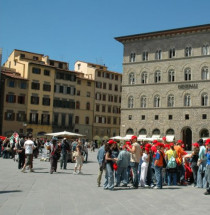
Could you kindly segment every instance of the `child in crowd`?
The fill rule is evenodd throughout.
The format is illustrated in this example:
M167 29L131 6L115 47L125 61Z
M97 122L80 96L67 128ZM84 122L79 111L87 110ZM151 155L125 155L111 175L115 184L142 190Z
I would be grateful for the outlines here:
M75 162L75 166L73 174L78 174L82 174L81 170L83 163L82 148L79 144L76 148L76 150L73 155L74 159L76 163ZM79 168L79 172L77 173L77 168Z

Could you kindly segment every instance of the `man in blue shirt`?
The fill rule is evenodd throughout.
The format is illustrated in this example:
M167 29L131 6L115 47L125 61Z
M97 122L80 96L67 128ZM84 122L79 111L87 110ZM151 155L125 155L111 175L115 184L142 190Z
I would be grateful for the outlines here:
M207 182L207 189L205 193L203 194L208 195L210 195L210 139L207 139L206 144L206 153L205 155L207 159L206 169L205 174L205 178Z
M97 154L97 158L99 165L99 171L98 175L97 180L98 187L100 187L101 181L102 176L104 168L103 170L103 162L105 162L105 148L102 142L102 145L99 149Z

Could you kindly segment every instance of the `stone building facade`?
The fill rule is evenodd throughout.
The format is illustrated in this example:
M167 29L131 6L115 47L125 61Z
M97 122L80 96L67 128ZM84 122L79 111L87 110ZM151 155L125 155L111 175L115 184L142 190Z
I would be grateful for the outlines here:
M209 73L210 63L210 25L203 25L170 30L118 37L114 39L124 44L123 74L122 89L121 120L121 136L131 133L150 136L155 135L163 136L172 135L177 139L182 139L187 149L191 149L191 144L200 138L209 137L210 125L209 121L210 115L210 104L209 100L210 92L210 77Z

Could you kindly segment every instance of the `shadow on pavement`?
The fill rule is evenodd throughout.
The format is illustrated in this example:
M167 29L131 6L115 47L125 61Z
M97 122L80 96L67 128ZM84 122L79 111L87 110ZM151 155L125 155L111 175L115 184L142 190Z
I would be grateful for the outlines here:
M9 190L7 191L0 191L0 194L10 193L19 192L23 192L20 190Z

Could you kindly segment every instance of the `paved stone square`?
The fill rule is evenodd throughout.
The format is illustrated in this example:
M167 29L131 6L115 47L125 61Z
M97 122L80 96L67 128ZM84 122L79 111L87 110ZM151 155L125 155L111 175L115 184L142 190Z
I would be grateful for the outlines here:
M49 174L50 162L43 162L38 159L34 159L34 173L29 173L29 170L24 173L20 172L17 168L17 163L10 159L4 159L0 158L0 215L53 215L79 214L90 215L101 215L105 214L122 215L140 214L141 215L163 214L195 215L201 215L208 214L210 210L210 196L203 196L205 190L191 187L192 186L182 187L165 187L161 190L145 189L132 190L127 188L119 188L113 191L103 190L102 186L98 189L96 181L98 169L98 165L96 159L97 151L95 152L89 152L89 162L83 166L83 175L72 175L74 164L68 162L67 170L60 170L58 167L58 173L53 174Z

